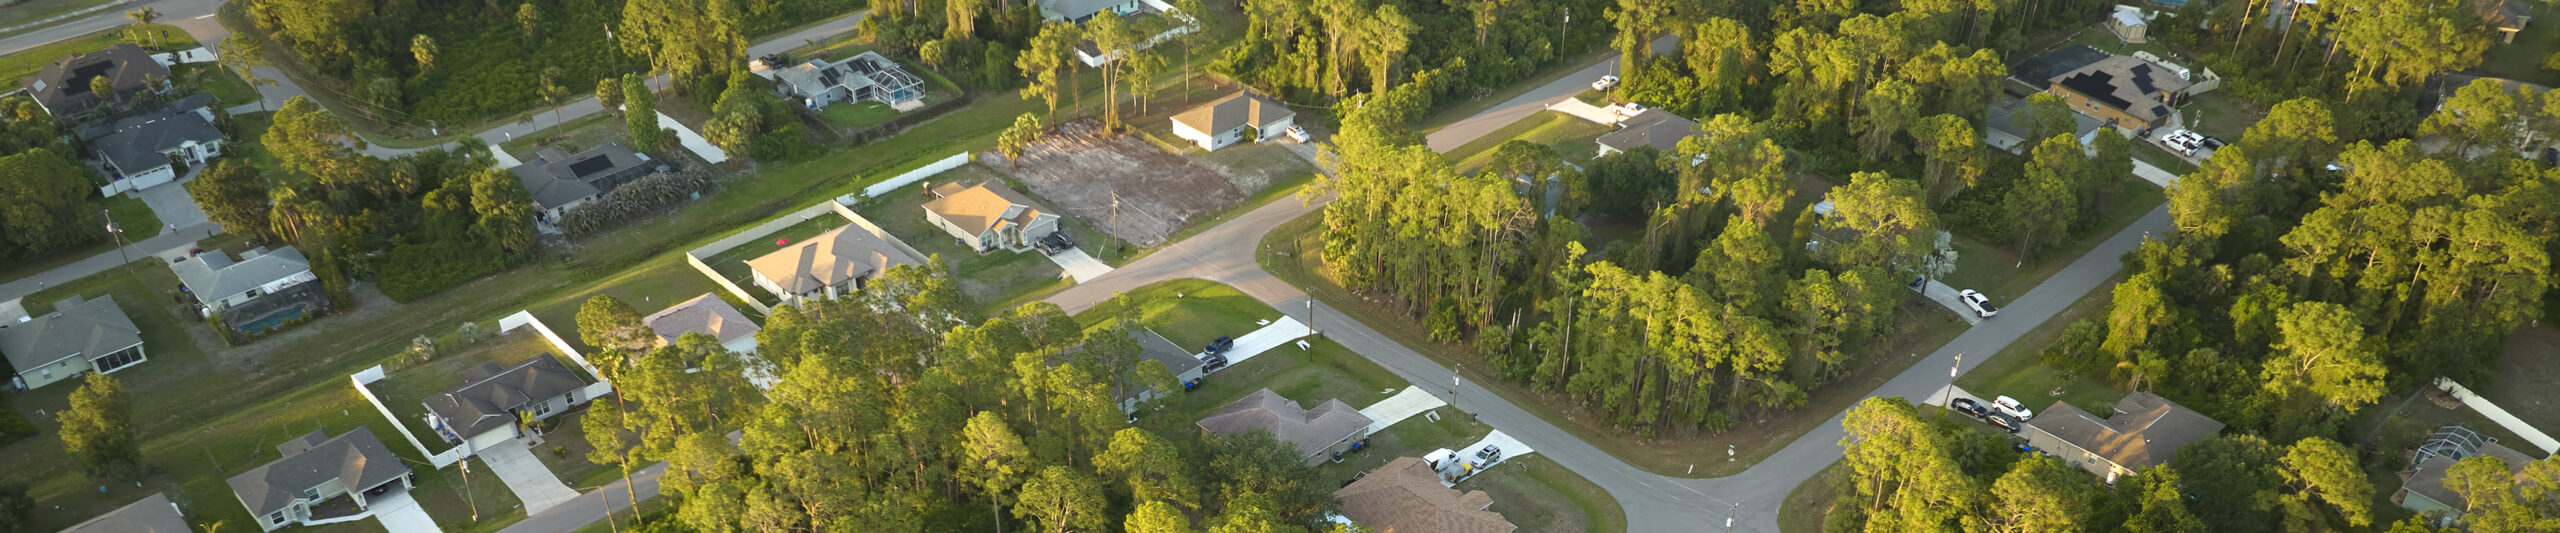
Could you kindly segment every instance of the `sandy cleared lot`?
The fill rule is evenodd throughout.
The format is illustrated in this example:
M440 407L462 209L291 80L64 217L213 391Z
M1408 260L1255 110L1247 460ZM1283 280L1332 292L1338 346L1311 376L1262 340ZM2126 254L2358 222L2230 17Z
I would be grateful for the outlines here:
M1032 145L1018 164L1006 164L1001 155L989 154L987 167L1014 177L1063 212L1085 219L1094 227L1141 248L1159 245L1197 216L1211 215L1245 198L1243 190L1216 171L1160 149L1133 135L1107 139L1098 135L1100 125L1088 120L1060 125L1059 132ZM1114 193L1119 197L1116 221L1113 213Z

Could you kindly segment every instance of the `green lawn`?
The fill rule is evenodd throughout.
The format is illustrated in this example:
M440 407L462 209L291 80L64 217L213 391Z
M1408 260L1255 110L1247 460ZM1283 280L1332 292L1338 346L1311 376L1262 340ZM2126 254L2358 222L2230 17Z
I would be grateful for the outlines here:
M2493 43L2476 70L2496 76L2517 79L2547 86L2560 84L2560 72L2542 69L2543 62L2560 44L2560 25L2545 24L2529 24L2515 36L2512 43ZM2536 3L2531 11L2535 19L2554 20L2556 9L2550 5Z
M842 128L855 129L866 128L888 122L896 118L900 113L886 104L872 101L841 103L824 108L820 114L829 124Z
M855 211L925 255L943 257L964 296L987 312L1000 311L1004 306L1070 286L1072 282L1062 281L1064 271L1036 250L1018 252L1001 249L982 253L960 243L957 238L926 220L922 206L933 198L923 185L910 185L864 201ZM962 166L937 176L926 183L975 183L1000 178L993 172L975 164ZM1105 241L1088 240L1102 235L1063 223L1061 228L1087 250L1100 249Z
M1498 146L1512 140L1522 140L1551 146L1569 161L1579 162L1587 159L1598 150L1591 140L1613 130L1609 127L1557 111L1541 111L1528 117L1499 129L1444 154L1462 172L1472 172L1491 163Z
M1185 279L1164 281L1144 286L1097 305L1077 316L1089 331L1115 324L1122 305L1135 305L1137 320L1177 344L1188 347L1204 345L1218 336L1240 336L1262 326L1258 322L1279 319L1283 314L1229 286L1206 280Z
M418 474L414 480L415 486L410 492L422 508L433 517L442 531L462 533L492 533L527 516L517 496L477 457L468 460L473 475L465 474L458 468L436 470L420 467L413 468ZM347 527L355 531L371 531L379 528L378 522L365 521L343 524L334 524L329 527ZM395 437L384 435L386 442Z
M2253 125L2266 114L2264 107L2242 100L2228 92L2217 91L2191 97L2189 107L2182 110L2191 129L2230 142L2236 142L2242 138L2247 128Z
M1985 399L2008 396L2018 399L2033 410L2046 410L2052 401L2062 401L2094 413L2110 413L2113 403L2126 393L2112 386L2108 376L2077 375L2042 363L2041 354L2051 346L2071 323L2085 317L2103 316L2111 299L2111 287L2123 277L2119 275L2083 296L2054 316L2046 317L2043 323L1993 355L1956 381L1957 385L1976 397ZM2050 393L2057 387L2063 392L2059 397Z
M581 409L557 416L548 422L549 426L543 436L545 442L532 450L537 458L565 484L574 490L585 492L621 479L621 470L616 467L588 462L584 457L594 449L588 442L583 432L582 417L585 411Z
M1958 254L1956 271L1938 281L1955 288L1979 290L1999 303L2021 296L2057 271L2165 202L2165 193L2159 187L2139 178L2127 177L2120 182L2095 230L2076 233L2060 244L2052 246L2035 257L2022 263L2012 243L1991 243L1963 234L1955 235L1954 248Z
M0 57L0 79L16 80L37 74L45 65L71 54L97 52L115 44L129 42L125 39L127 27L118 27L26 49L17 53ZM152 24L144 33L145 41L135 43L152 50L180 50L194 48L197 43L180 28L164 24Z
M143 200L128 194L105 198L102 202L113 220L122 231L121 240L127 243L135 242L154 237L161 233L165 228L162 222ZM117 237L111 236L106 239L107 249L113 249Z
M172 75L184 86L213 94L220 105L226 107L259 102L259 94L254 88L232 71L211 63L177 64L172 69Z
M1825 514L1837 497L1834 480L1850 472L1842 462L1836 460L1816 474L1792 489L1783 502L1777 522L1781 533L1822 533Z
M12 31L0 31L0 36L14 35L42 28L31 24L56 16L63 15L76 11L109 3L112 0L26 0L0 7L0 26L13 26L28 25L32 26Z
M556 146L573 153L610 141L622 141L628 138L628 131L623 122L615 114L602 112L567 121L563 124L540 130L522 137L516 137L501 143L500 148L522 160L529 159L542 148Z
M2176 175L2184 175L2194 172L2198 167L2194 164L2190 163L2156 144L2140 141L2136 141L2133 157ZM2235 142L2237 138L2224 138Z
M226 148L226 159L246 162L260 171L261 175L273 183L281 184L288 178L288 174L282 170L280 160L274 153L263 146L263 135L272 126L273 112L258 112L231 116L231 135L236 141Z

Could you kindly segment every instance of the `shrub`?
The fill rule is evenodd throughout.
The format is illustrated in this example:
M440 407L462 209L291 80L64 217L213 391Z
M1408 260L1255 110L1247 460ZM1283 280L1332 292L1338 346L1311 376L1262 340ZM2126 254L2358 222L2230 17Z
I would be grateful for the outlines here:
M697 194L708 190L711 184L706 171L695 168L653 174L623 185L591 202L576 207L563 214L559 228L571 237L581 237L619 226L623 223L656 213L668 207L692 198Z

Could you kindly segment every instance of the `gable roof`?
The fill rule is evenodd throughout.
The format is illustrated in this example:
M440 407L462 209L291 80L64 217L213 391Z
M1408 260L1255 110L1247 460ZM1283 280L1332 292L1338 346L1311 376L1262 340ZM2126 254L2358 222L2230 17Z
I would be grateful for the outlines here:
M271 251L260 248L249 250L236 262L225 252L217 250L195 256L190 260L170 263L170 267L185 287L202 299L218 300L291 277L312 272L309 261L293 247L288 246Z
M1304 455L1312 455L1368 427L1373 420L1337 399L1329 399L1313 409L1302 409L1292 402L1265 387L1198 421L1197 425L1207 431L1223 435L1240 434L1258 430L1266 431L1279 440L1294 444Z
M2171 402L2153 392L2137 392L2126 396L2114 405L2115 415L2103 419L2059 400L2029 423L2031 427L2105 458L2116 465L2133 470L2167 462L2179 448L2218 433L2225 425L2197 412Z
M515 423L516 417L512 410L561 396L585 387L586 381L551 354L545 353L504 370L493 362L462 370L463 385L429 397L423 401L427 408L446 423L457 434L466 438Z
M804 95L815 95L839 86L846 88L849 92L872 86L884 86L893 90L913 87L921 84L921 79L906 73L899 65L876 52L866 52L837 62L828 62L822 59L811 59L800 64L774 72L772 77L778 83Z
M179 511L164 493L155 493L149 497L65 529L60 533L193 533Z
M1518 528L1500 514L1485 510L1493 501L1485 491L1462 492L1444 485L1439 474L1417 457L1400 457L1335 491L1334 495L1340 502L1339 514L1372 531L1403 533L1510 533Z
M858 277L875 277L898 265L921 264L871 232L852 225L846 225L749 261L749 267L790 294L803 294Z
M2459 459L2449 456L2438 456L2420 463L2412 474L2403 484L2403 488L2460 511L2468 507L2466 498L2445 485L2445 474ZM2510 473L2520 475L2523 469L2535 460L2529 456L2496 443L2487 443L2478 447L2478 455L2495 457L2505 464Z
M228 483L245 506L255 515L262 516L284 508L298 498L302 491L335 480L355 491L365 490L405 475L410 470L366 427L360 427L336 437L324 439L325 432L316 431L277 446L282 458L230 478Z
M89 300L74 296L56 304L53 312L34 316L23 322L0 324L0 352L19 372L28 372L73 355L94 358L143 343L136 326L112 298L104 296Z
M702 333L715 338L717 342L724 344L736 339L755 335L761 329L741 312L714 294L706 293L700 296L674 305L644 318L644 324L651 328L663 344L673 344L687 333Z
M1042 218L1054 218L1058 215L1049 213L1025 196L998 182L985 181L965 186L956 182L942 184L932 189L937 198L922 204L924 209L963 229L980 235L1012 226L1027 226Z
M1700 132L1697 122L1660 110L1647 110L1633 117L1620 121L1617 130L1600 136L1596 140L1599 144L1623 151L1640 146L1650 146L1666 153L1677 151L1679 141Z
M615 142L606 142L573 155L553 147L538 151L536 158L509 169L523 184L536 204L546 208L561 206L602 192L593 182L652 165L651 158Z
M2169 108L2163 103L2164 95L2180 93L2189 88L2189 82L2170 69L2147 60L2126 56L2109 56L2100 60L2051 78L2051 83L2067 88L2101 104L2121 110L2142 120L2157 120L2170 114Z
M178 149L190 143L200 144L217 142L223 139L223 134L194 109L202 107L180 109L174 105L157 111L117 121L114 132L96 139L89 144L99 157L114 164L116 168L128 173L136 173L169 165L171 160L163 152Z
M1246 91L1239 91L1226 97L1193 108L1176 115L1171 119L1197 131L1212 135L1247 125L1258 127L1294 117L1294 112L1283 105Z
M120 43L96 52L69 55L48 64L35 75L22 80L21 84L44 109L57 116L80 113L97 105L102 100L96 95L90 94L89 79L102 76L108 78L116 92L122 93L145 89L153 79L169 79L170 72L139 47L129 43Z
M85 142L93 142L102 137L138 126L162 117L165 113L194 112L205 110L214 103L214 97L209 93L199 92L182 97L141 113L129 113L111 120L96 120L80 125L77 136Z

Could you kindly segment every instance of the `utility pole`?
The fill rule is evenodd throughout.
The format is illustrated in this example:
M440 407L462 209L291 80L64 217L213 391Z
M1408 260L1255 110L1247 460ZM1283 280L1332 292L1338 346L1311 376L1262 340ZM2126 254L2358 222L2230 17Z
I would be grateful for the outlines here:
M1316 328L1316 301L1310 293L1308 303L1308 321L1307 326L1310 331L1310 336L1321 337L1320 331Z
M1560 50L1568 35L1568 29L1570 21L1570 6L1564 8L1562 20L1559 26L1559 39L1556 43Z
M1123 235L1122 230L1117 224L1117 219L1120 208L1120 200L1115 190L1111 195L1112 200L1109 215L1111 230L1114 236Z
M1462 381L1463 363L1459 363L1453 371L1452 378L1451 403L1452 407L1457 407L1458 391ZM1465 412L1463 408L1459 408L1460 412Z
M1964 354L1960 353L1955 356L1955 361L1950 370L1948 385L1942 394L1941 409L1941 415L1942 419L1947 417L1946 412L1952 408L1951 402L1954 385L1954 381L1959 372Z
M461 468L462 477L466 487L465 490L466 501L469 503L472 510L472 520L476 523L479 519L479 513L476 506L476 500L471 493L468 480L469 467L468 458L459 461Z

